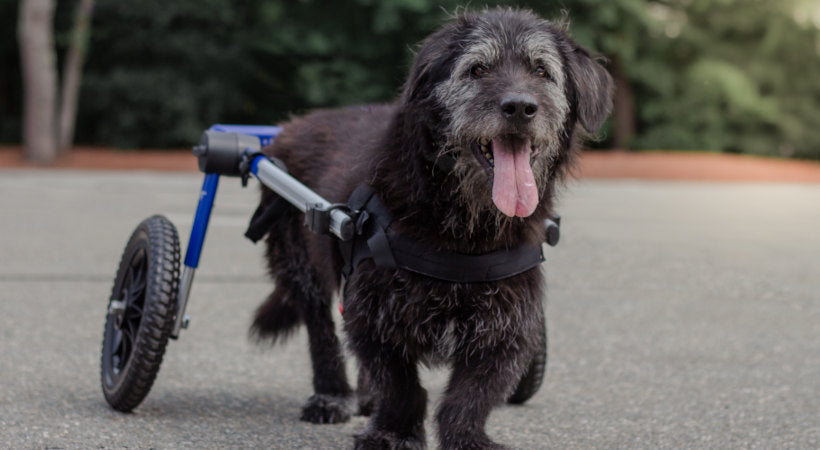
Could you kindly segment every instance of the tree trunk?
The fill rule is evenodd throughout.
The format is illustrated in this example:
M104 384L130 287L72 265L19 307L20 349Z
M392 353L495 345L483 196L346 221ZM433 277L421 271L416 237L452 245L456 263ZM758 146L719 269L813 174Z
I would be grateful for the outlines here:
M56 59L53 35L53 23L55 4L53 0L21 0L18 30L24 98L23 125L23 145L25 158L40 163L50 163L57 157L57 135L56 112L57 86Z
M615 85L615 92L613 118L614 125L613 136L613 144L615 148L621 149L625 149L629 148L636 132L635 117L635 99L634 92L620 60L617 56L612 59L613 76Z
M78 99L78 92L81 84L82 68L87 50L90 24L94 6L94 0L80 0L76 8L70 44L67 53L62 82L59 122L59 149L61 153L68 151L73 145Z

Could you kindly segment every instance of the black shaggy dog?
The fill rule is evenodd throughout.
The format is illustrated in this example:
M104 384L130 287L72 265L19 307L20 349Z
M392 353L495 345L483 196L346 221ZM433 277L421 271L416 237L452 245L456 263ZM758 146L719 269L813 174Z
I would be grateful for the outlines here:
M566 174L580 139L597 131L611 109L612 80L606 71L558 25L521 10L495 9L477 13L464 13L422 42L399 100L392 104L316 112L287 123L267 154L283 160L292 175L332 202L345 203L359 184L368 184L392 217L390 231L434 251L474 256L524 245L539 246L545 239L544 222L551 210L556 186ZM483 431L490 410L508 397L542 343L544 278L537 267L497 281L455 282L376 262L366 257L343 283L343 319L348 345L359 361L359 407L362 414L373 414L367 428L355 437L356 448L423 448L426 393L418 381L418 363L448 363L453 372L436 414L441 448L499 448ZM341 344L334 331L332 297L342 286L343 257L335 239L305 230L303 215L290 206L280 212L267 237L267 259L277 287L257 312L252 329L261 337L281 337L303 323L308 329L315 393L303 408L302 420L320 423L347 421L353 392L345 376ZM262 207L276 201L275 193L263 191Z

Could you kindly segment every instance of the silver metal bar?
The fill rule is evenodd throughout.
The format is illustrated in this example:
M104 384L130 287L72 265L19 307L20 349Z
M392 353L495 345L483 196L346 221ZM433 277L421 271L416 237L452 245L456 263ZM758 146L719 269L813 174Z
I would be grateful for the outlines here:
M255 174L259 181L272 190L301 211L305 212L310 206L326 208L332 204L300 182L266 158L259 157L257 161ZM331 209L330 215L329 231L343 241L351 240L353 224L351 217L343 211L338 209Z
M177 311L175 319L175 323L171 333L171 338L177 339L182 328L187 328L189 319L187 315L185 315L185 311L189 298L193 280L196 269L187 266L183 266L184 268L180 278L177 305Z

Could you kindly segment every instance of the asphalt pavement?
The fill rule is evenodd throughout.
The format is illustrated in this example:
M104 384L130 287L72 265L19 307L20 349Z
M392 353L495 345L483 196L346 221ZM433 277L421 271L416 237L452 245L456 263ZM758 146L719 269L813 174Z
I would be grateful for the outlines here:
M490 436L515 448L711 448L820 449L820 184L581 180L568 185L561 199L562 235L558 248L547 248L549 358L547 378L540 392L522 407L504 406L493 412L487 427ZM300 406L312 392L304 331L283 346L258 345L247 336L252 311L271 289L264 273L262 250L242 236L257 199L255 181L244 190L236 179L223 179L189 304L191 326L169 345L157 380L147 399L130 415L111 410L100 391L99 368L102 331L112 281L121 252L133 228L144 218L160 212L176 223L185 246L201 182L200 174L181 173L27 170L0 170L0 448L245 448L310 449L350 448L352 434L366 425L359 416L342 425L314 425L298 421ZM431 401L429 418L447 377L446 369L423 371ZM434 448L435 427L428 418L428 443Z

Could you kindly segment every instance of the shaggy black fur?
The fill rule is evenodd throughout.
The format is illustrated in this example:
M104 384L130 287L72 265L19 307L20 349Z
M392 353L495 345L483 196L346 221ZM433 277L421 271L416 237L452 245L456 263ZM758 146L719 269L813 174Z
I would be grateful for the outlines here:
M394 104L319 111L288 122L268 153L284 161L292 174L331 202L345 202L358 183L369 183L391 212L398 231L430 246L467 254L489 252L523 242L542 243L544 236L543 222L552 207L555 189L573 160L577 140L596 131L610 110L612 82L605 70L567 36L564 27L543 20L527 11L496 9L477 14L465 13L422 42L400 99ZM452 376L436 413L441 448L498 448L483 431L489 412L510 394L535 352L543 322L544 277L538 268L494 283L448 283L398 269L378 267L366 259L344 285L344 327L348 344L360 363L358 394L361 413L372 414L368 427L355 437L356 448L424 448L425 442L423 426L427 397L416 372L419 363L447 363L452 369ZM277 288L257 312L252 328L261 337L279 338L303 323L308 330L315 393L303 409L302 420L320 423L345 421L350 416L352 392L345 375L341 345L331 315L333 294L340 289L341 259L334 239L306 231L301 213L287 207L267 235L267 260ZM496 147L510 145L529 153L539 201L533 211L513 218L497 209L493 189L495 166L478 152L478 141ZM434 160L447 156L457 161L449 172L435 167ZM264 189L262 203L269 204L276 196Z

